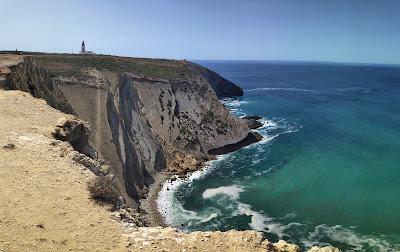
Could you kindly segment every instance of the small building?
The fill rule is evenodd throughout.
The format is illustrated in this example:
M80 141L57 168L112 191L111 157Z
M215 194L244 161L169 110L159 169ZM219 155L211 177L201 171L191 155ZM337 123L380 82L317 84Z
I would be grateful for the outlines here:
M96 55L94 52L90 51L86 51L85 47L85 43L86 42L82 41L80 54L91 55Z

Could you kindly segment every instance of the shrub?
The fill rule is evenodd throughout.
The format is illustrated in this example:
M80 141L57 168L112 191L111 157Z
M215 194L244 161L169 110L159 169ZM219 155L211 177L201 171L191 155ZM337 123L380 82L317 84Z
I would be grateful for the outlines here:
M201 123L203 124L205 123L212 122L214 119L214 115L212 111L210 110L208 110L203 116Z
M92 199L102 202L111 204L115 206L118 202L119 198L119 195L113 184L113 178L110 176L96 176L96 177L89 181L87 185L89 191Z

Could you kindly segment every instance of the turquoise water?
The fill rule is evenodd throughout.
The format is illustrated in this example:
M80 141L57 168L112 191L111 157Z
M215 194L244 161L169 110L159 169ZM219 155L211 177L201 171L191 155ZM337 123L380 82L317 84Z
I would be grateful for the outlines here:
M400 246L400 67L277 62L232 62L216 61L201 63L242 86L245 91L244 97L239 99L228 99L223 102L237 116L257 114L263 116L264 126L258 131L265 137L262 142L220 157L217 161L211 162L206 170L194 174L186 181L179 180L164 187L159 200L159 207L169 223L184 230L207 230L252 229L263 231L266 237L274 241L284 239L307 248L313 245L334 245L345 251L397 251Z

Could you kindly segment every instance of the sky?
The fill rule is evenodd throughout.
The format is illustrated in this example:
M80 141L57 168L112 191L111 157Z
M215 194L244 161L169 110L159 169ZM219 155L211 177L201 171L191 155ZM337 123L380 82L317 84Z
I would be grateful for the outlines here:
M0 31L0 50L21 50L32 51L77 53L80 49L81 40L85 40L87 49L98 53L139 57L187 59L248 60L285 60L351 62L387 64L400 64L400 1L395 0L249 0L176 0L110 1L47 0L0 0L2 25Z

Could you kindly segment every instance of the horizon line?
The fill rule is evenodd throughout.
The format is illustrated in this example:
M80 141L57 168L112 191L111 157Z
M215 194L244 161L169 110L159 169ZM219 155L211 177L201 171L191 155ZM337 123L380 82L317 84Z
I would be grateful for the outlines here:
M318 60L287 60L265 59L230 59L226 60L222 59L187 59L190 61L233 61L254 62L275 62L280 63L278 62L287 63L299 63L320 64L341 64L356 65L385 66L395 66L400 67L400 63L384 63L362 62L358 62L340 61Z
M400 63L385 63L363 62L337 61L321 60L309 60L287 59L196 59L184 58L178 59L180 58L164 57L157 57L124 55L118 55L100 53L95 55L104 56L126 57L137 58L160 59L174 60L178 60L201 61L223 61L228 62L226 61L236 62L240 61L245 62L266 62L297 63L320 64L343 64L352 65L379 66L400 67ZM32 51L28 51L18 50L18 52L27 53L32 53L55 54L80 55L79 53L63 52L50 52ZM0 50L0 54L3 53L12 53L16 51L12 50Z

